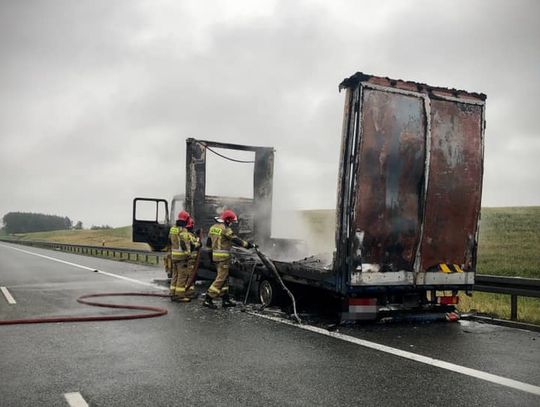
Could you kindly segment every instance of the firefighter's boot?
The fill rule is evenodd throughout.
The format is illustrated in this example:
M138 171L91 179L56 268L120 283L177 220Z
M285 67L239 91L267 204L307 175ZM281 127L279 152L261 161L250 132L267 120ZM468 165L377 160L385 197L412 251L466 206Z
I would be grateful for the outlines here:
M235 307L236 305L236 303L230 299L229 295L227 294L225 294L222 298L222 307L224 308L231 307Z
M217 307L214 303L211 297L207 295L206 295L205 299L203 303L203 306L213 309L217 309Z

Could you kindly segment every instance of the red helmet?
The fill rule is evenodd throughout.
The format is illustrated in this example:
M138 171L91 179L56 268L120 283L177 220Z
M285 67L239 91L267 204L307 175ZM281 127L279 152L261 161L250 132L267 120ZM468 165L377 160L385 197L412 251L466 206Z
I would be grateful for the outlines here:
M220 216L220 219L224 221L225 222L230 223L237 222L238 220L237 216L232 210L228 209L225 209Z
M190 214L186 211L183 210L178 213L177 220L187 222L190 218Z
M187 221L186 228L193 228L194 224L193 220L190 216L189 219Z

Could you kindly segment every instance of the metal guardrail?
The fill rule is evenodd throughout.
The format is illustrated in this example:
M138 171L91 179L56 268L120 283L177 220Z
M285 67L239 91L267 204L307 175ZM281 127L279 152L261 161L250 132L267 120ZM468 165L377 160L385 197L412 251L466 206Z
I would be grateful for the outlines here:
M126 261L141 262L158 265L162 263L166 253L162 252L154 252L132 249L127 249L99 246L78 245L40 241L29 241L1 238L0 241L67 252ZM540 298L540 279L535 279L516 277L507 277L487 275L476 275L474 289L476 291L510 295L511 317L512 322L517 320L517 298L520 296Z
M507 277L487 275L477 275L474 287L475 291L504 294L510 295L511 315L511 321L517 321L517 300L518 296L535 297L540 299L540 279L535 279L516 277Z
M1 238L0 241L28 246L62 251L70 253L107 258L115 260L126 261L139 262L158 265L163 262L163 258L167 255L163 252L154 252L142 250L97 246L81 245L58 243L43 241L29 241Z

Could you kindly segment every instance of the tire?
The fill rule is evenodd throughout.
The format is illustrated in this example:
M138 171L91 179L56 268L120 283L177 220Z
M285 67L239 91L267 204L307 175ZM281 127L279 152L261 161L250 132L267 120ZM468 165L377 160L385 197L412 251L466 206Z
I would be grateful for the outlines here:
M261 303L264 307L268 307L274 305L280 305L283 301L283 292L281 288L277 284L274 280L263 278L259 283L258 289L258 293L259 299Z

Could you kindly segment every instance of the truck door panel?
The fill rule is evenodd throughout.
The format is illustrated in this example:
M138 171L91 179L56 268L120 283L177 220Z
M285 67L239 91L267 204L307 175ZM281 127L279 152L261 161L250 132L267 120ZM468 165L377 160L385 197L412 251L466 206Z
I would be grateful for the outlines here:
M482 169L482 134L483 106L475 104L459 103L453 100L431 99L431 134L429 168L429 176L426 196L424 229L420 252L421 256L421 272L429 269L440 263L457 264L463 267L466 271L474 267L473 261L481 195Z
M355 220L353 224L363 237L362 245L362 263L380 264L385 271L412 269L420 231L420 202L423 184L423 176L425 153L425 118L424 99L420 97L365 88L363 92L361 118L362 123L356 175Z
M168 242L169 223L168 208L167 200L151 198L135 198L133 201L132 238L133 242L141 242L149 244L154 251L161 251L167 246Z

